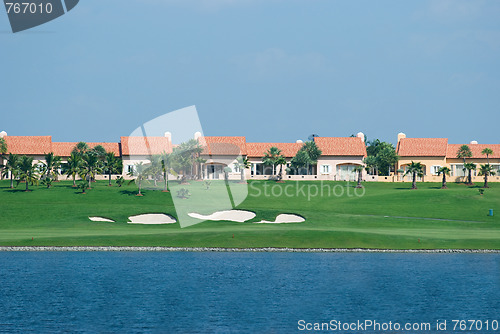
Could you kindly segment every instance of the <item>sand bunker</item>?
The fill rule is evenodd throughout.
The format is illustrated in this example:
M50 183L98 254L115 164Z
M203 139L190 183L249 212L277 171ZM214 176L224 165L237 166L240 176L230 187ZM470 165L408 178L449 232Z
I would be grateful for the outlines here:
M142 215L130 216L129 218L130 222L127 223L130 224L153 224L151 225L158 224L171 224L176 223L176 220L172 217L168 215L164 214L140 214Z
M190 217L199 219L203 220L220 221L225 221L244 222L254 218L256 214L252 212L243 210L226 210L224 211L219 211L214 213L210 215L203 215L196 213L187 213Z
M88 218L92 221L101 222L114 222L116 221L107 218L101 217L90 217Z
M300 223L305 221L306 220L302 217L294 214L281 214L276 217L275 221L270 221L262 220L259 222L254 222L256 223L267 224L271 224L292 223Z

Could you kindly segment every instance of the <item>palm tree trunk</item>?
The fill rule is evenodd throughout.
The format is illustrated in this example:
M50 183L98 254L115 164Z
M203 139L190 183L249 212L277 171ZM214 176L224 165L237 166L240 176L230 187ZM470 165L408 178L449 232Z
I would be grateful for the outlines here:
M362 180L362 171L358 171L358 180L356 188L362 188L361 184Z
M26 187L25 191L28 192L29 191L28 186L28 177L27 175L25 181L26 179Z
M139 187L138 195L142 196L141 190L141 186L142 180L139 179L138 187Z
M13 174L11 170L10 181L11 181L10 186L11 189L14 188L13 185Z
M164 190L162 191L167 192L168 192L168 174L166 170L165 169L163 173L164 179Z
M88 189L91 189L91 185L92 179L90 172L87 176L88 180Z
M442 185L442 189L443 189L447 188L446 175L447 174L443 173Z
M109 180L108 185L108 186L112 186L111 181L111 170L109 170L108 173L108 182Z
M488 173L485 173L484 180L484 188L488 188Z
M76 187L76 175L74 174L72 175L73 183L73 187Z
M472 184L472 169L469 169L468 178L468 183L471 184Z
M240 178L241 182L244 182L245 181L244 174L244 168L242 168L240 172Z
M417 189L416 184L416 172L413 172L412 175L412 189Z

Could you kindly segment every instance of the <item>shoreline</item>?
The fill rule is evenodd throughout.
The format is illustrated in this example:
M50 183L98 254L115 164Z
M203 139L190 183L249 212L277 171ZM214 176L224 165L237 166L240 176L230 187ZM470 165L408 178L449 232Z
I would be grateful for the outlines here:
M330 248L276 248L272 247L256 248L229 248L207 247L140 247L118 246L0 246L0 252L94 252L261 252L270 252L309 253L442 253L446 254L461 253L500 253L500 250L490 249L407 249L409 250L388 249L338 248L340 249Z

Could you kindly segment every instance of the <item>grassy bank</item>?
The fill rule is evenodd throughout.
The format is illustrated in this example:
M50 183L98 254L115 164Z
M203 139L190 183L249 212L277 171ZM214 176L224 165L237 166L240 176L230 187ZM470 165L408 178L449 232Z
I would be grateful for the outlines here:
M237 208L254 211L257 215L252 221L273 220L279 213L295 213L305 217L307 222L299 224L262 224L223 222L205 222L182 229L177 225L126 225L127 216L158 211L176 216L171 194L146 189L143 197L136 197L136 185L107 187L106 181L95 183L85 196L74 189L69 181L57 182L50 190L43 187L31 187L33 192L25 193L21 184L18 189L9 189L9 181L0 181L0 246L163 246L186 247L282 247L305 248L370 248L415 249L457 248L472 249L500 249L500 218L487 216L489 208L500 214L500 185L494 184L480 196L478 188L457 184L449 184L449 189L441 191L439 184L419 184L419 190L410 190L409 183L366 183L364 192L354 193L353 185L341 182L289 182L281 184L265 181L253 181L249 187L249 197ZM115 219L117 223L90 222L88 216L101 216ZM203 182L191 182L190 188L203 187Z

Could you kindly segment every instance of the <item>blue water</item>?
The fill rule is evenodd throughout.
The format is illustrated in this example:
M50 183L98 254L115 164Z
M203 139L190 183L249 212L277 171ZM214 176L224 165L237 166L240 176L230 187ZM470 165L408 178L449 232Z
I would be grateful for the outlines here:
M17 332L48 333L56 332L145 333L290 333L299 332L298 320L308 323L327 322L334 319L344 322L371 319L381 322L428 322L434 324L440 319L450 320L455 319L500 320L500 254L387 254L343 253L180 253L117 252L0 252L0 332ZM500 332L484 330L480 333Z

